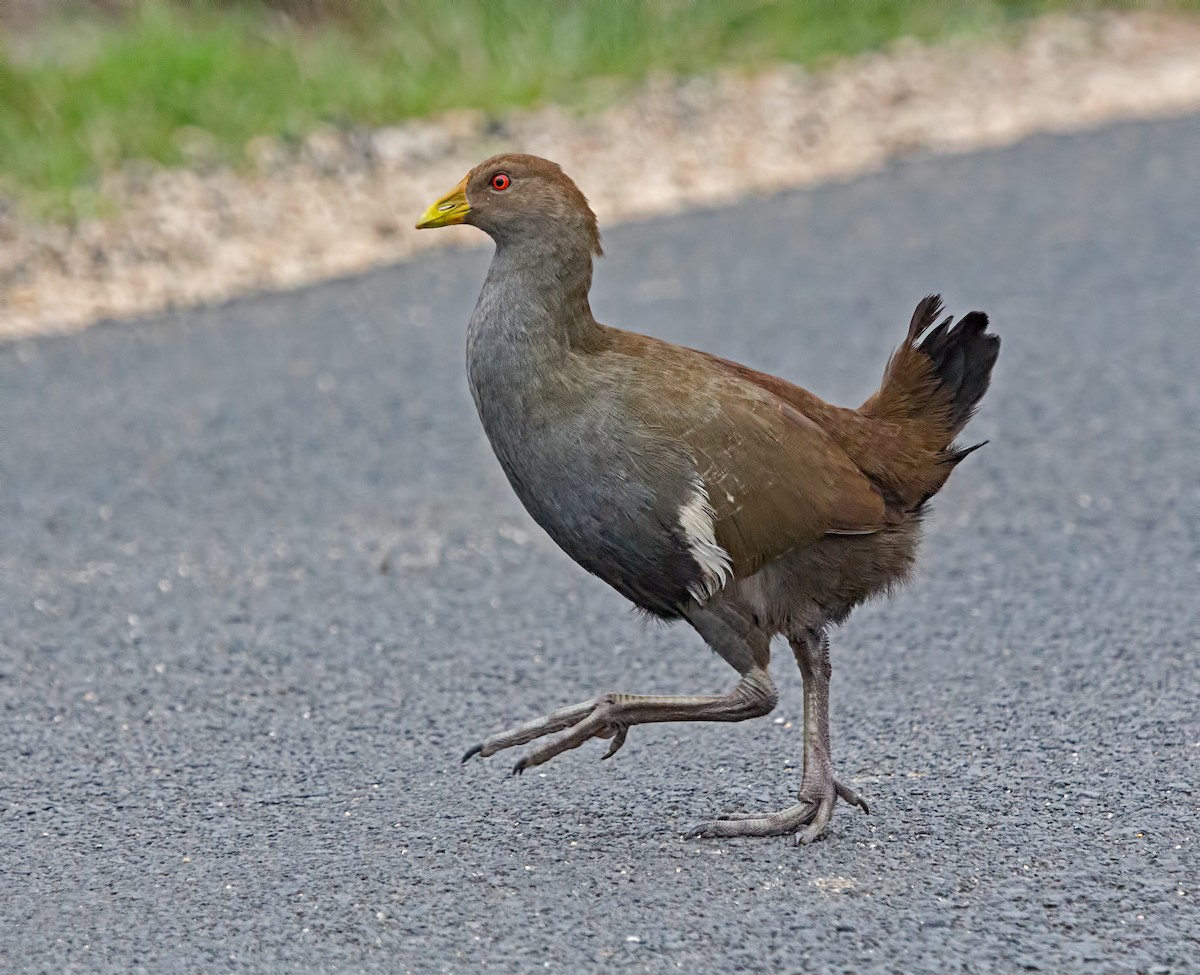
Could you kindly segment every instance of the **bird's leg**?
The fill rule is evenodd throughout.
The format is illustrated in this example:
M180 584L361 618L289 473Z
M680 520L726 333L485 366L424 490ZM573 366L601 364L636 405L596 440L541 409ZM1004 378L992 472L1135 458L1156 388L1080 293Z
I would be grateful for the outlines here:
M492 736L469 750L464 756L464 761L476 755L487 757L507 748L527 743L543 736L561 731L567 732L524 755L513 768L515 774L541 764L565 751L576 748L593 738L612 738L604 758L611 757L623 744L629 727L636 724L678 721L740 721L766 714L773 709L778 697L766 669L754 668L745 674L733 690L725 695L661 696L608 693L577 705L560 709L545 716Z
M834 778L829 736L828 701L830 673L828 639L824 632L809 630L796 634L789 641L804 679L804 767L798 802L789 808L776 812L752 814L738 813L696 826L685 835L710 837L792 835L796 844L810 844L825 831L839 797L868 813L867 804L857 793Z
M729 694L694 696L651 696L611 693L554 712L492 736L467 751L464 761L478 754L484 757L556 732L566 732L525 755L514 768L514 774L543 763L569 749L576 748L592 738L612 738L604 758L611 757L623 744L630 725L674 721L740 721L770 713L778 699L769 675L769 637L754 624L746 614L727 604L704 608L696 607L687 618L709 645L741 674L741 680Z

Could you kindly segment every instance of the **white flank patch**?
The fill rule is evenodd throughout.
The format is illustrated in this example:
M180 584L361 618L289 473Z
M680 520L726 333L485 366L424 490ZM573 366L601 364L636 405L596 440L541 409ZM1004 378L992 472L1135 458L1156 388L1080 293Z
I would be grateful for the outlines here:
M724 587L733 572L730 556L716 541L714 530L715 513L709 502L708 494L702 482L697 482L694 495L688 503L680 508L679 523L687 540L689 550L701 569L702 582L689 586L689 592L699 603L704 603Z

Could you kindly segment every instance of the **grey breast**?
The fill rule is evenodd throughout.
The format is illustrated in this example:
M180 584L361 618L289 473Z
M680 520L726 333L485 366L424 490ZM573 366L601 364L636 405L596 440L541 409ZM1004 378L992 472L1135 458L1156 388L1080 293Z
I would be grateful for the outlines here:
M687 500L693 478L688 457L641 425L623 408L619 378L595 375L568 354L540 349L525 331L474 321L468 340L468 371L471 388L486 434L513 488L532 517L570 557L652 614L675 617L703 576L679 526L679 512Z

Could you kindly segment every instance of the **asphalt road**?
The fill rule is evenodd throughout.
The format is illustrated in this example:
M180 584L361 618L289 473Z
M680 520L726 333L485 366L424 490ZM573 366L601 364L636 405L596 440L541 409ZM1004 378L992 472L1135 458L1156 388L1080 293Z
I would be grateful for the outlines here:
M0 971L65 973L168 972L1183 972L1200 970L1200 466L1197 299L1200 118L1049 137L970 157L910 159L877 176L609 231L593 303L601 318L746 360L853 404L870 392L918 297L942 289L952 311L986 308L1005 343L994 384L970 433L993 441L961 467L935 506L920 580L894 600L865 608L835 637L833 736L839 770L871 801L871 816L842 808L826 841L798 850L777 840L681 841L681 830L716 811L786 804L799 784L801 681L786 651L775 662L783 699L775 716L742 725L637 727L615 761L600 763L601 742L514 779L506 757L459 766L462 750L492 730L605 690L692 692L728 689L733 674L686 631L643 626L618 597L564 558L520 510L485 442L464 383L463 331L489 256L486 249L434 256L349 281L0 348L4 388L0 712Z

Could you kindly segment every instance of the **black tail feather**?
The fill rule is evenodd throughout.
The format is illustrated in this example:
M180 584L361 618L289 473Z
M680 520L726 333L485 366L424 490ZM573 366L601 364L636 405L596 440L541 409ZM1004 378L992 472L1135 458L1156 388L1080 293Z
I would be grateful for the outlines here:
M931 361L941 385L951 392L950 422L952 434L958 434L970 419L989 386L991 373L999 353L1000 339L995 334L987 332L988 316L982 312L972 311L959 320L952 328L950 317L930 330L921 341L919 348ZM921 303L914 318L914 326L920 315L928 325L940 311L940 298L932 296Z
M988 444L990 442L985 440L964 448L955 448L945 453L945 458L946 462L952 465L956 465L975 451Z

